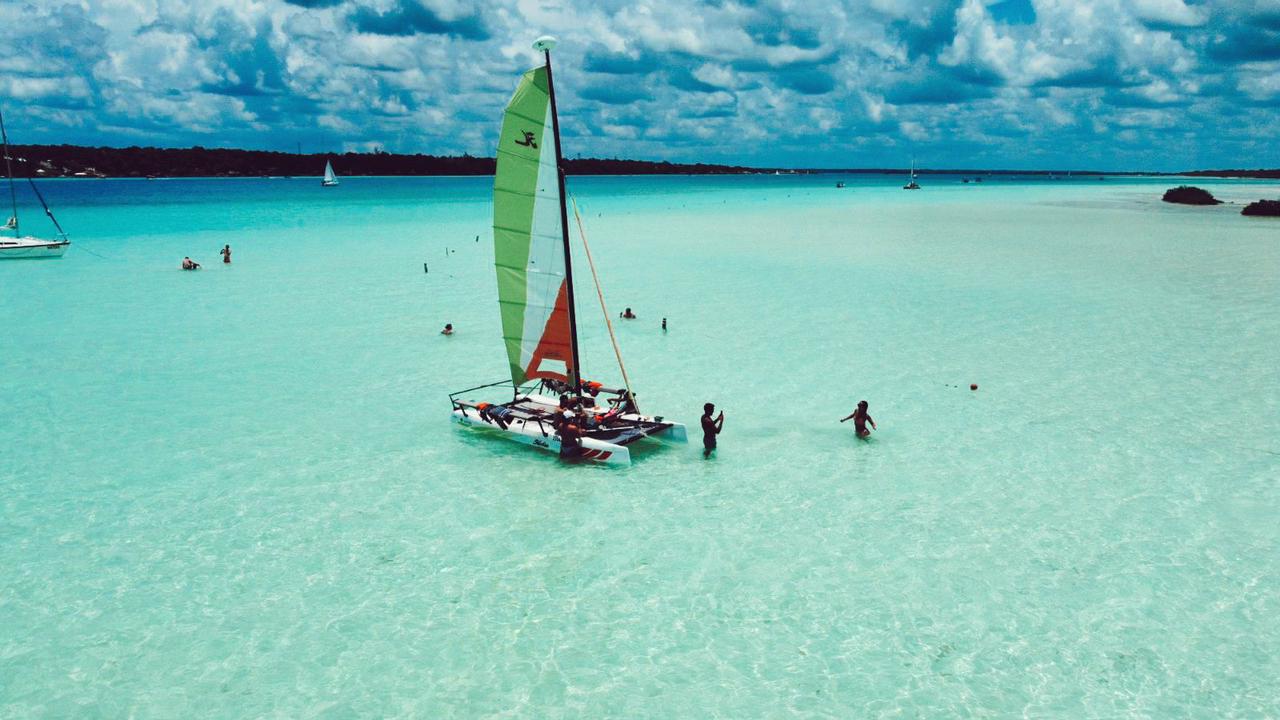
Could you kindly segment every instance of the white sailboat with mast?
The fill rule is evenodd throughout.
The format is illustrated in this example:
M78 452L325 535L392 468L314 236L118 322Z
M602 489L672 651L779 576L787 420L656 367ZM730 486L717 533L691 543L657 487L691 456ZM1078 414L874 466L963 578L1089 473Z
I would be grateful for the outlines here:
M917 174L915 168L915 161L913 157L911 165L911 169L908 183L903 186L903 189L910 190L917 190L921 188L917 182Z
M542 36L532 46L543 54L545 64L525 73L507 107L499 139L494 185L494 238L499 304L511 378L451 394L452 419L463 425L490 429L508 438L559 454L562 458L625 465L630 463L630 444L650 437L686 442L686 429L682 424L641 413L625 371L597 277L597 292L625 386L616 390L582 379L563 166L550 55L556 39ZM475 393L494 393L505 387L511 391L511 400L490 402L475 399ZM594 265L583 235L584 248L594 276Z
M334 187L339 185L339 182L335 173L334 172L331 162L327 160L321 184L324 187Z
M32 236L22 237L16 199L16 193L11 154L3 121L3 117L0 113L0 140L3 144L3 150L8 180L12 214L7 222L0 230L5 232L12 231L14 237L0 236L0 259L25 259L60 258L70 241L45 201L40 191L31 178L27 178L32 189L57 231L58 239L48 240Z

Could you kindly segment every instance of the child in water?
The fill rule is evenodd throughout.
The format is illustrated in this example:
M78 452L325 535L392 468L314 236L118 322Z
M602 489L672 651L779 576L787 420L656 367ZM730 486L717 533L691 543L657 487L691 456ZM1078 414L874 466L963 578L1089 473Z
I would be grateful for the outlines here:
M854 412L839 422L844 422L852 418L855 423L855 430L857 437L864 440L868 438L871 432L866 427L869 422L872 429L878 429L874 421L868 413L868 401L862 400L858 404Z

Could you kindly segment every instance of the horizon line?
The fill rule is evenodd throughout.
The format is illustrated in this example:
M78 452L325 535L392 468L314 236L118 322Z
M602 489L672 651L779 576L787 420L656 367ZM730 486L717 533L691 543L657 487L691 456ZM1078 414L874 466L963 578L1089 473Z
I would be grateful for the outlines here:
M186 147L95 145L10 143L10 149L72 149L90 151L149 151L163 153L201 152L257 154L301 158L338 157L428 158L451 161L465 160L495 162L494 156L480 156L468 154L436 155L418 152L413 153L389 152L384 150L300 153L282 150L258 150L241 148L194 145ZM1267 179L1271 176L1280 177L1280 168L1255 167L1217 168L1200 168L1175 171L1141 170L1110 170L1063 168L1038 168L1024 169L989 167L930 168L916 166L916 174L990 174L997 175L1030 174L1075 175L1180 176L1251 173ZM857 174L898 174L911 172L906 167L813 167L770 165L742 165L729 162L652 160L635 158L584 157L564 158L565 163L636 163L650 165L678 167L709 167L722 168L729 172L707 174L756 173L771 173L776 172L818 174L842 173ZM418 173L427 177L435 173Z

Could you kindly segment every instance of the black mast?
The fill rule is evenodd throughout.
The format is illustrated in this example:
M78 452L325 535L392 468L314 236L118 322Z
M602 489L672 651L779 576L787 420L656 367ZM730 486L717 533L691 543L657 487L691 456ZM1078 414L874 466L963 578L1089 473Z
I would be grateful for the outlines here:
M9 147L7 140L7 134L4 129L2 114L0 114L0 137L3 141L3 149L8 177L14 223L14 227L15 237L19 237L20 233L18 227L18 216L16 204L16 191L14 186ZM562 200L562 213L563 211L563 198Z
M574 286L572 273L570 244L565 195L565 185L563 163L550 57L550 47L544 46L543 50L546 64L548 90L553 126L553 130L563 243L564 250L568 313L570 326L573 369L570 375L571 384L575 395L581 395L581 382L574 294ZM538 45L544 42L540 39Z

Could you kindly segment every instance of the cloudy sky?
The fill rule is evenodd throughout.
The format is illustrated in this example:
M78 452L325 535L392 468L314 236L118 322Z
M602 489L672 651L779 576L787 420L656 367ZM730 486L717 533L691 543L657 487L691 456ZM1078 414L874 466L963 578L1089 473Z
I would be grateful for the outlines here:
M925 167L1180 169L1200 167L1280 167L1280 0L367 0L5 0L0 3L0 94L11 134L20 142L108 145L221 146L314 152L382 148L396 152L491 155L501 111L520 71L537 63L529 43L543 32L559 36L555 70L567 155L832 167L901 166L915 155Z

